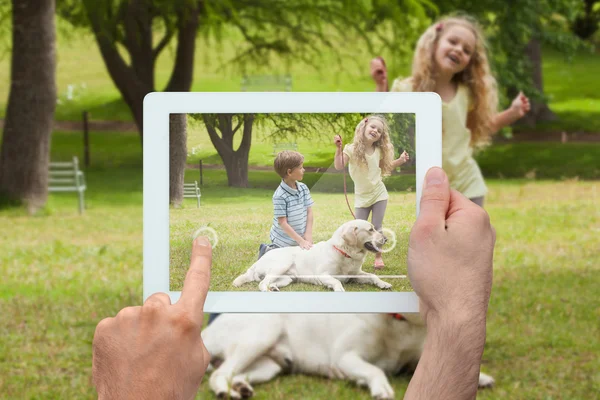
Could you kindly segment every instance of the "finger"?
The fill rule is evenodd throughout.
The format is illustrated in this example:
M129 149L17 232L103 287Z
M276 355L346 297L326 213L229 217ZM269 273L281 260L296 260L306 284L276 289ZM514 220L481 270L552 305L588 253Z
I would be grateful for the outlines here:
M444 229L449 202L449 183L445 172L440 167L433 167L428 170L423 187L420 203L420 212L414 227L419 227L423 229Z
M200 236L193 241L192 251L190 265L183 286L179 303L190 312L193 318L195 318L197 323L202 323L203 309L209 287L212 259L212 249L210 243L206 237Z
M149 297L148 298L144 303L145 307L146 305L167 306L171 304L171 300L169 296L165 293L160 292L162 293L155 293Z

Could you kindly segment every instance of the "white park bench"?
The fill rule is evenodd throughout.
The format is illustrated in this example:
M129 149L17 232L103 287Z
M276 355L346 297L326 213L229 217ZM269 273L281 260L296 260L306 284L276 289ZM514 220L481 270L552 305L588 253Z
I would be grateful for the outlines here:
M275 156L281 151L285 150L289 150L298 151L298 147L296 143L275 143L273 146L273 154L271 155Z
M72 162L49 162L48 190L50 192L77 192L79 199L79 213L82 214L84 209L84 194L86 187L84 173L79 168L78 159L75 155Z
M241 83L241 92L288 92L292 91L292 79L290 75L243 75Z
M292 92L292 77L288 74L283 75L244 75L241 84L241 92ZM297 151L297 143L277 143L273 145L273 151L272 155L275 156L282 150L292 150Z
M194 181L194 183L184 183L184 190L183 197L186 198L196 198L197 200L197 206L199 209L200 205L200 200L201 194L198 185L197 181Z

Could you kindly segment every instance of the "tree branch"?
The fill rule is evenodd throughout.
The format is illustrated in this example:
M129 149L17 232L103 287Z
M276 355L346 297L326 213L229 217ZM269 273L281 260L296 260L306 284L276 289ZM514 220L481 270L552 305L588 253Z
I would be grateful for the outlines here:
M255 118L254 114L244 114L243 117L244 124L243 131L243 135L241 143L239 149L249 149L251 145L252 132L254 119Z
M200 9L203 5L203 1L199 1L185 8L178 10L177 15L178 37L176 54L174 67L169 81L164 91L189 91L192 85L194 64L194 59L196 40L196 34L198 29Z
M152 54L153 62L154 63L155 63L159 55L172 39L175 33L175 31L168 23L165 17L166 27L167 30L165 34L161 39L156 47L153 51L153 56Z

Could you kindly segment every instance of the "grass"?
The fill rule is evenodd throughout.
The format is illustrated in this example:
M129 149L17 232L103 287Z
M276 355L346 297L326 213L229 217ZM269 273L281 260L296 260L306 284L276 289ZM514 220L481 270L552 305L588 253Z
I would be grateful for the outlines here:
M121 308L141 302L142 276L142 172L139 166L107 167L100 165L86 170L90 185L86 196L88 208L83 216L78 216L75 195L51 194L46 214L30 218L14 210L0 212L0 226L11 228L0 230L0 309L0 333L3 343L0 347L0 398L13 399L95 398L91 380L91 342L96 323L102 318L115 315ZM491 180L486 207L498 232L494 284L488 322L488 336L483 369L497 379L497 388L479 393L482 399L518 398L523 399L556 398L583 399L600 389L598 353L600 349L596 338L600 334L597 322L600 311L594 294L599 284L597 242L600 223L597 182L565 181L561 182L503 181ZM295 376L279 378L270 383L257 386L257 399L304 398L369 398L368 393L349 383ZM212 193L206 188L202 201L207 210L221 207L224 201L218 194L230 192L230 205L235 204L236 189L219 187ZM59 155L69 147L61 141L72 139L68 134L56 134L52 154ZM391 379L399 397L406 388L408 377ZM212 399L205 380L197 399ZM224 182L222 171L212 171L216 182ZM112 161L108 155L95 157L96 163ZM118 141L118 136L105 135L101 140ZM133 151L124 164L135 164ZM256 189L256 193L268 195L267 189Z
M228 201L215 203L208 202L198 209L191 199L183 209L171 209L170 215L171 239L171 279L170 286L172 290L181 290L189 264L190 250L189 243L195 231L204 226L213 228L218 238L218 245L214 252L211 286L211 290L220 291L258 291L258 282L249 283L239 288L232 287L232 282L237 276L245 272L256 260L260 243L269 243L269 229L273 218L271 197L274 190L246 189L243 195L232 197L227 195L227 189L211 187L210 179L206 181L207 188L203 192L203 198L210 199L228 197ZM412 290L406 276L406 257L410 228L414 222L415 202L415 194L408 192L391 192L384 224L390 243L384 256L387 268L377 274L401 276L397 278L382 278L391 284L394 291L408 291ZM312 189L314 220L314 242L326 241L340 225L352 218L346 206L343 194L319 193ZM327 288L306 284L292 284L281 291L327 291ZM371 291L380 290L374 286L355 283L344 284L345 291ZM373 272L374 255L368 254L363 270ZM395 235L396 243L391 242Z

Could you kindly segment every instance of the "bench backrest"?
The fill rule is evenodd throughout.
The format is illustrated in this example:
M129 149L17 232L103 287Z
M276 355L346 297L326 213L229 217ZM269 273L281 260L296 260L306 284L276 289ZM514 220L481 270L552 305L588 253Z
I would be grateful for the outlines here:
M292 79L290 75L251 75L242 77L241 90L243 92L251 91L254 92L265 92L274 91L278 92L285 91L287 92L292 91Z
M194 183L184 183L184 197L199 197L201 196L199 187L198 186L197 181L194 181Z
M49 165L48 187L49 191L80 191L85 190L85 181L83 172L79 170L78 158L74 156L72 162L50 162Z
M277 155L280 151L287 150L289 150L298 151L298 147L296 143L277 143L273 145L273 155Z

